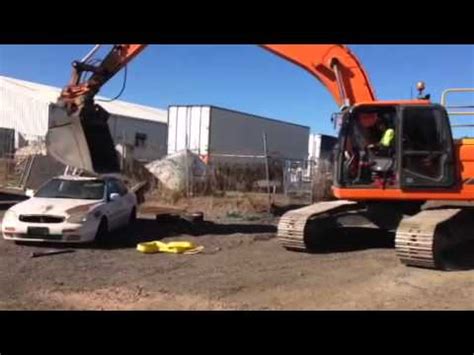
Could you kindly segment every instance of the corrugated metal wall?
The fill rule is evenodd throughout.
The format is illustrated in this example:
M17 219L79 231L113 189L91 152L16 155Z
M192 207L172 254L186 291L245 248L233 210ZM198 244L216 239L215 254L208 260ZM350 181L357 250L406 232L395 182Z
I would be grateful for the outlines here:
M308 151L309 127L302 126L252 115L224 109L212 107L211 112L210 147L210 154L224 155L229 154L255 156L264 154L263 139L263 133L266 132L268 152L270 156L286 159L302 160L307 158Z
M21 134L24 138L34 140L45 136L48 130L49 114L49 108L50 104L30 97L10 89L6 89L0 86L0 128L12 129ZM166 155L167 147L167 125L163 123L155 122L115 115L111 115L109 119L109 126L114 140L117 144L125 142L126 144L135 145L135 137L136 133L142 133L148 135L145 146L134 148L134 155L137 159L150 161L161 158Z
M28 140L44 139L47 133L49 122L51 102L55 101L60 92L60 89L0 76L0 128L15 130L16 149L22 141L19 135ZM115 143L124 143L135 147L135 136L138 132L147 136L145 145L133 148L133 154L137 159L148 161L158 159L166 155L167 147L167 124L158 120L165 120L166 111L118 101L112 102L98 102L111 113L109 124ZM127 116L135 113L138 116ZM117 114L116 111L123 112L123 114Z
M170 106L168 112L168 155L187 148L202 156L220 157L238 155L249 157L260 156L264 155L263 144L263 132L267 134L268 151L271 156L289 159L307 159L308 151L309 127L302 126L243 113L210 106Z
M15 91L0 86L0 127L5 128L13 129L29 139L29 137L34 138L38 136L45 136L48 128L49 107L49 103L29 97Z
M152 161L161 158L166 155L167 149L167 140L168 128L166 124L116 115L110 115L108 122L113 139L116 144L125 144L133 147L133 155L135 159L143 161ZM136 146L136 134L146 135L146 140L143 146Z

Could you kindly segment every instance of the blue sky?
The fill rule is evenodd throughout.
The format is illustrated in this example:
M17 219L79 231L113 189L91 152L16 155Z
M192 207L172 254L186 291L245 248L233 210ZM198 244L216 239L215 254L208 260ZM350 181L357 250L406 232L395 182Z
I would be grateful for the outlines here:
M120 99L141 104L164 108L174 104L211 104L310 126L314 132L334 134L329 118L338 109L331 97L318 81L301 69L256 46L248 45L151 45L129 65L127 87ZM474 87L474 45L349 45L365 66L379 99L410 99L411 89L417 81L424 80L434 101L438 102L443 89L451 87ZM71 69L70 64L73 60L82 58L93 45L0 45L0 74L34 82L61 87L68 82ZM101 95L111 97L119 93L124 73L120 73L103 88ZM473 103L474 95L465 95L459 103Z

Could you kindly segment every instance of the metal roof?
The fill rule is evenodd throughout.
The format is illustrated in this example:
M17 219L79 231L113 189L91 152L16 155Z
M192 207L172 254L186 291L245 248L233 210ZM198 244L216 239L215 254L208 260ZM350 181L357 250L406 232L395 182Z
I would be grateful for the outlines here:
M0 76L0 86L1 88L15 92L21 95L27 96L35 100L50 104L51 103L55 103L60 93L61 89L56 87L30 82L9 77L4 76ZM167 111L162 109L140 105L118 100L110 102L104 102L98 101L97 103L112 114L139 119L163 123L167 123ZM108 99L97 95L95 99L102 100L106 100Z

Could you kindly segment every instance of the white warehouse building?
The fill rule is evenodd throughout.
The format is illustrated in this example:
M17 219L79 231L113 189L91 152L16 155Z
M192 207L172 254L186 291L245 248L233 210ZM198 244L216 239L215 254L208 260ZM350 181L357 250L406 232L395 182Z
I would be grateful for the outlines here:
M50 110L51 105L56 101L60 93L60 88L29 82L8 77L0 76L0 130L13 133L12 141L15 149L21 147L25 141L36 141L44 139L48 130ZM113 139L117 146L125 146L131 150L134 158L141 161L147 162L161 158L167 154L167 111L160 109L139 105L117 100L110 102L96 102L111 114L108 122ZM100 100L104 98L96 97Z

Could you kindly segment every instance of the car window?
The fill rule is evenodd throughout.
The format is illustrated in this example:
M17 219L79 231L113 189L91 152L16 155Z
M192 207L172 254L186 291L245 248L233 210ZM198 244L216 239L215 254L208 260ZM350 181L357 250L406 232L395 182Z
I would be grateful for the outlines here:
M118 181L118 183L122 193L122 195L126 195L128 193L128 189L126 185L121 181Z
M121 195L122 196L126 195L128 191L124 184L121 181L113 179L110 179L107 184L108 194L117 193Z
M76 180L52 179L42 186L35 195L35 197L50 198L59 198L80 199L99 200L103 198L104 194L104 182L101 180Z
M114 180L108 180L107 183L107 193L109 196L113 193L119 193L119 188L117 184L116 184Z

